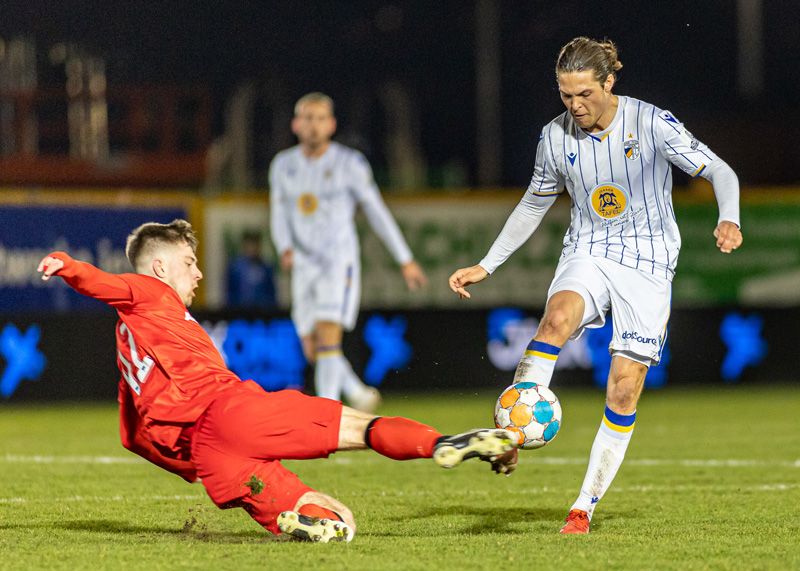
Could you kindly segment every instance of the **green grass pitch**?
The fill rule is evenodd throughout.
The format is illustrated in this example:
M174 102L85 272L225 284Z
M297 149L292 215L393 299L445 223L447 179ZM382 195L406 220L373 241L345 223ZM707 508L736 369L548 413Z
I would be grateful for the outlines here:
M354 512L360 527L352 544L306 544L272 539L241 510L218 511L198 484L189 485L128 453L118 444L116 411L112 405L0 405L0 569L704 569L800 569L800 388L796 385L646 392L640 405L636 431L617 480L596 511L590 536L560 536L557 531L582 482L588 452L603 410L603 396L597 391L558 390L564 409L564 426L557 438L543 450L522 452L519 470L510 477L495 476L484 463L472 462L446 472L427 460L396 463L368 451L336 454L327 460L288 463L307 483L344 501ZM449 432L488 424L495 394L390 395L380 413L413 417Z

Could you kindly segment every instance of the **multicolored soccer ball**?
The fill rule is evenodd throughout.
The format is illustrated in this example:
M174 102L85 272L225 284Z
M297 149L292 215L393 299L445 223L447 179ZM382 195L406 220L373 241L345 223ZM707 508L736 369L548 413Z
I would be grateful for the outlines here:
M559 431L561 424L562 409L559 401L555 394L547 387L531 382L518 382L505 389L498 399L495 408L495 422L497 427L508 430L517 435L519 446L524 449L534 449L542 447L553 439Z

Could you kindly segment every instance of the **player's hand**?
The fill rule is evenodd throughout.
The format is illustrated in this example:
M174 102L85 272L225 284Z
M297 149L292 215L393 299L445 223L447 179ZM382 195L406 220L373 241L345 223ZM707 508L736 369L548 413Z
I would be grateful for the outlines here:
M422 269L416 261L411 261L401 266L401 272L409 290L414 291L419 289L427 284L428 280Z
M449 279L449 284L452 291L457 294L463 299L469 299L471 296L466 287L472 284L477 283L485 279L489 274L484 268L479 265L475 265L468 268L462 268L453 273Z
M491 461L491 467L494 472L498 474L510 475L516 468L518 463L518 449L515 448L497 457Z
M64 262L60 259L46 255L40 262L37 268L37 271L42 273L42 280L45 281L49 280L52 275L54 275L64 267Z
M293 264L293 249L288 249L281 253L280 258L280 266L282 270L288 272L292 270Z
M713 234L716 239L716 245L722 253L728 254L740 247L743 241L743 237L740 229L735 223L728 221L722 221L716 228Z

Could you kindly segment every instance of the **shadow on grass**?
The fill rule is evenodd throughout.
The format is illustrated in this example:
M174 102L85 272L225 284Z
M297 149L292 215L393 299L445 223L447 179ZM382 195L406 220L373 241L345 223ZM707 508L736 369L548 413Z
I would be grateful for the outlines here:
M192 522L186 522L183 528L177 528L155 525L151 526L135 525L125 521L102 519L96 520L73 520L48 524L44 523L32 524L22 522L13 524L5 523L0 525L0 529L61 529L69 531L133 535L159 535L172 538L212 543L261 543L285 540L272 535L265 531L210 531L201 525L196 525Z
M411 520L432 519L445 520L430 525L426 530L425 535L480 535L490 533L520 533L520 524L534 525L544 523L551 525L557 530L560 526L566 514L563 510L529 507L464 505L452 506L433 506L418 510L407 517ZM397 532L371 532L370 535L385 536L406 536L407 532L401 530ZM455 525L451 519L466 517L471 518L471 522L460 522L464 525Z

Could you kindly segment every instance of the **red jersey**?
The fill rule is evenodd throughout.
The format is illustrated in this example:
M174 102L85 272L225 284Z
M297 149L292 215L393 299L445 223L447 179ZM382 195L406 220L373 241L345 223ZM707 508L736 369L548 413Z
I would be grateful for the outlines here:
M87 263L75 260L63 252L49 254L63 261L65 266L56 274L78 292L104 302L116 309L119 319L116 327L117 363L145 429L158 449L179 453L178 439L183 428L197 420L219 393L240 380L227 366L207 333L190 314L175 290L154 277L138 274L109 274ZM120 381L120 391L126 386Z

